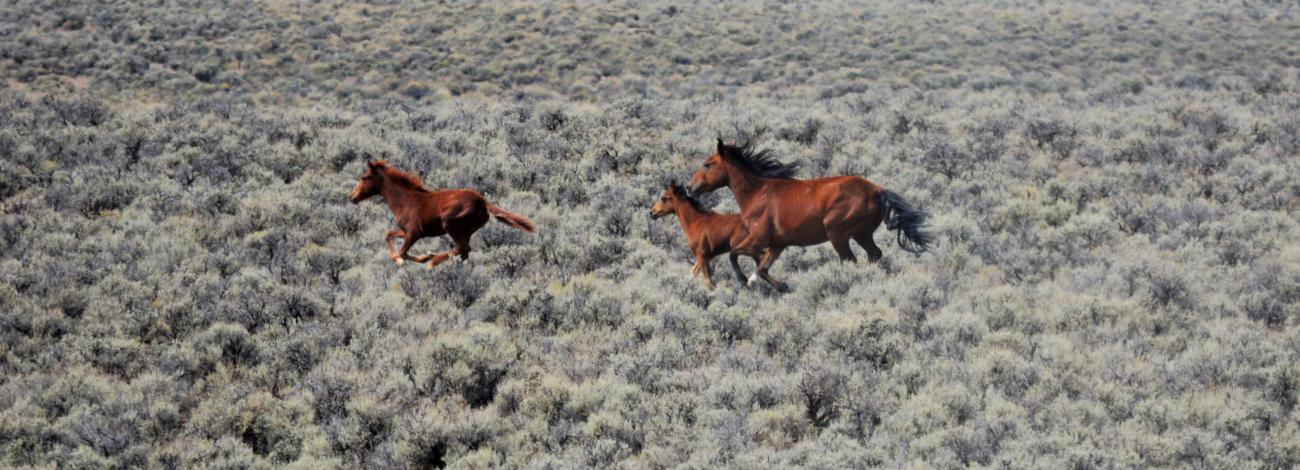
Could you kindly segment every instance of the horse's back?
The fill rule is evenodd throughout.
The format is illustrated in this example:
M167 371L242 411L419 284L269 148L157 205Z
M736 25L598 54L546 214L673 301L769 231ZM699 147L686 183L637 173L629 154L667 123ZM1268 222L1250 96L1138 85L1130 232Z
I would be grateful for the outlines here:
M431 191L431 193L434 197L444 201L472 201L476 199L484 199L482 195L477 191L470 189L445 189L443 190Z
M864 177L858 176L832 176L808 180L810 183L824 190L830 190L839 192L848 195L873 195L879 186Z
M860 176L833 176L803 180L784 180L774 181L774 195L780 205L786 209L782 212L802 213L799 208L813 212L825 211L837 205L855 203L862 201L873 201L880 190L879 186ZM816 217L811 212L807 217Z
M808 246L826 242L831 225L844 224L851 226L869 226L879 213L875 197L880 190L879 186L860 176L833 176L803 180L784 180L774 183L775 195L773 205L765 211L773 219L773 245L788 246Z

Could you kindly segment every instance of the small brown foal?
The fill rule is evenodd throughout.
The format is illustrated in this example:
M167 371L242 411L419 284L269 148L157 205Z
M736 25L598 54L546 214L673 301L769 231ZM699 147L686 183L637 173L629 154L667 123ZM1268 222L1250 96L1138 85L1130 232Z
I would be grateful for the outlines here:
M658 219L669 214L676 214L696 261L691 270L692 275L703 275L706 286L712 289L716 286L712 279L711 259L721 254L728 253L731 265L740 281L744 283L746 278L738 263L738 254L732 251L733 247L747 236L738 214L717 214L701 205L699 201L689 196L684 187L674 182L667 187L661 197L651 209L652 218ZM757 264L757 257L751 257Z

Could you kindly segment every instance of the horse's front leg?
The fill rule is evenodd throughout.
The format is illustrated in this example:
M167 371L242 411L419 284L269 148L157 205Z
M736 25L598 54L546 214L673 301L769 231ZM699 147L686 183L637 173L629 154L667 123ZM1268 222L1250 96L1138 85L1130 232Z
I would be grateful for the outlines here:
M735 244L732 248L733 252L757 258L761 256L770 244L772 236L768 222L764 218L759 218L752 222L746 224L746 232L740 242Z
M733 253L749 255L749 256L756 257L760 255L762 251L759 247L763 246L760 241L753 231L751 231L738 243L731 248Z
M397 250L393 247L393 238L406 238L407 235L405 231L400 229L395 229L389 231L386 235L385 242L389 253L390 261L398 262L400 258Z
M403 265L405 260L411 260L417 262L425 262L430 256L414 257L409 255L408 253L420 236L408 234L404 237L402 246L395 261L398 266Z
M702 276L706 287L711 290L717 287L712 279L712 273L710 264L711 260L711 257L701 255L697 255L696 262L692 270L692 274Z
M733 250L729 254L729 260L732 267L737 276L737 280L742 280L746 279L746 275L743 272L738 262L739 253ZM755 259L755 263L757 264L757 259Z
M764 252L755 273L748 279L748 284L751 285L760 277L771 285L775 289L779 292L788 292L788 286L772 277L768 271L770 267L779 256L783 249L779 248L769 247Z

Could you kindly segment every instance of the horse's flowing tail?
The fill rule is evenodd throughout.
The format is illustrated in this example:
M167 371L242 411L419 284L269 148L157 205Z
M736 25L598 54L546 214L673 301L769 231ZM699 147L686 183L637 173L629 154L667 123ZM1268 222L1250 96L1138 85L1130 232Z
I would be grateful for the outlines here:
M915 208L898 194L889 190L882 190L878 196L878 201L884 212L886 227L890 230L898 231L897 239L900 247L904 250L913 253L925 252L927 248L933 241L933 236L925 231L928 214Z
M509 212L493 204L489 203L487 207L490 214L499 221L508 225L526 232L534 232L534 226L530 220L520 215Z

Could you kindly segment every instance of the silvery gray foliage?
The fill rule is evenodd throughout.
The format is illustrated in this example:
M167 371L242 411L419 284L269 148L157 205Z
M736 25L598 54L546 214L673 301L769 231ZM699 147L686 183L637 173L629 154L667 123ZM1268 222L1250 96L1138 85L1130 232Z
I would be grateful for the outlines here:
M1157 7L1106 1L1085 5L927 3L458 5L244 2L218 6L57 3L22 0L0 9L0 395L0 466L331 468L773 467L968 466L1054 468L1167 467L1287 468L1299 465L1300 228L1297 224L1300 122L1293 11L1271 2L1181 2ZM828 246L788 250L773 269L793 290L749 289L717 260L714 292L689 277L691 258L675 219L652 220L647 210L669 181L688 179L719 138L748 140L802 166L801 178L854 173L882 184L931 213L936 248L917 257L898 250L890 232L876 233L886 257L878 264L842 264ZM346 203L366 156L387 159L436 188L472 188L538 224L535 236L492 223L476 234L469 263L395 267L381 245L392 216L381 202ZM701 198L717 212L738 210L726 190ZM416 252L446 249L447 240L426 240Z

